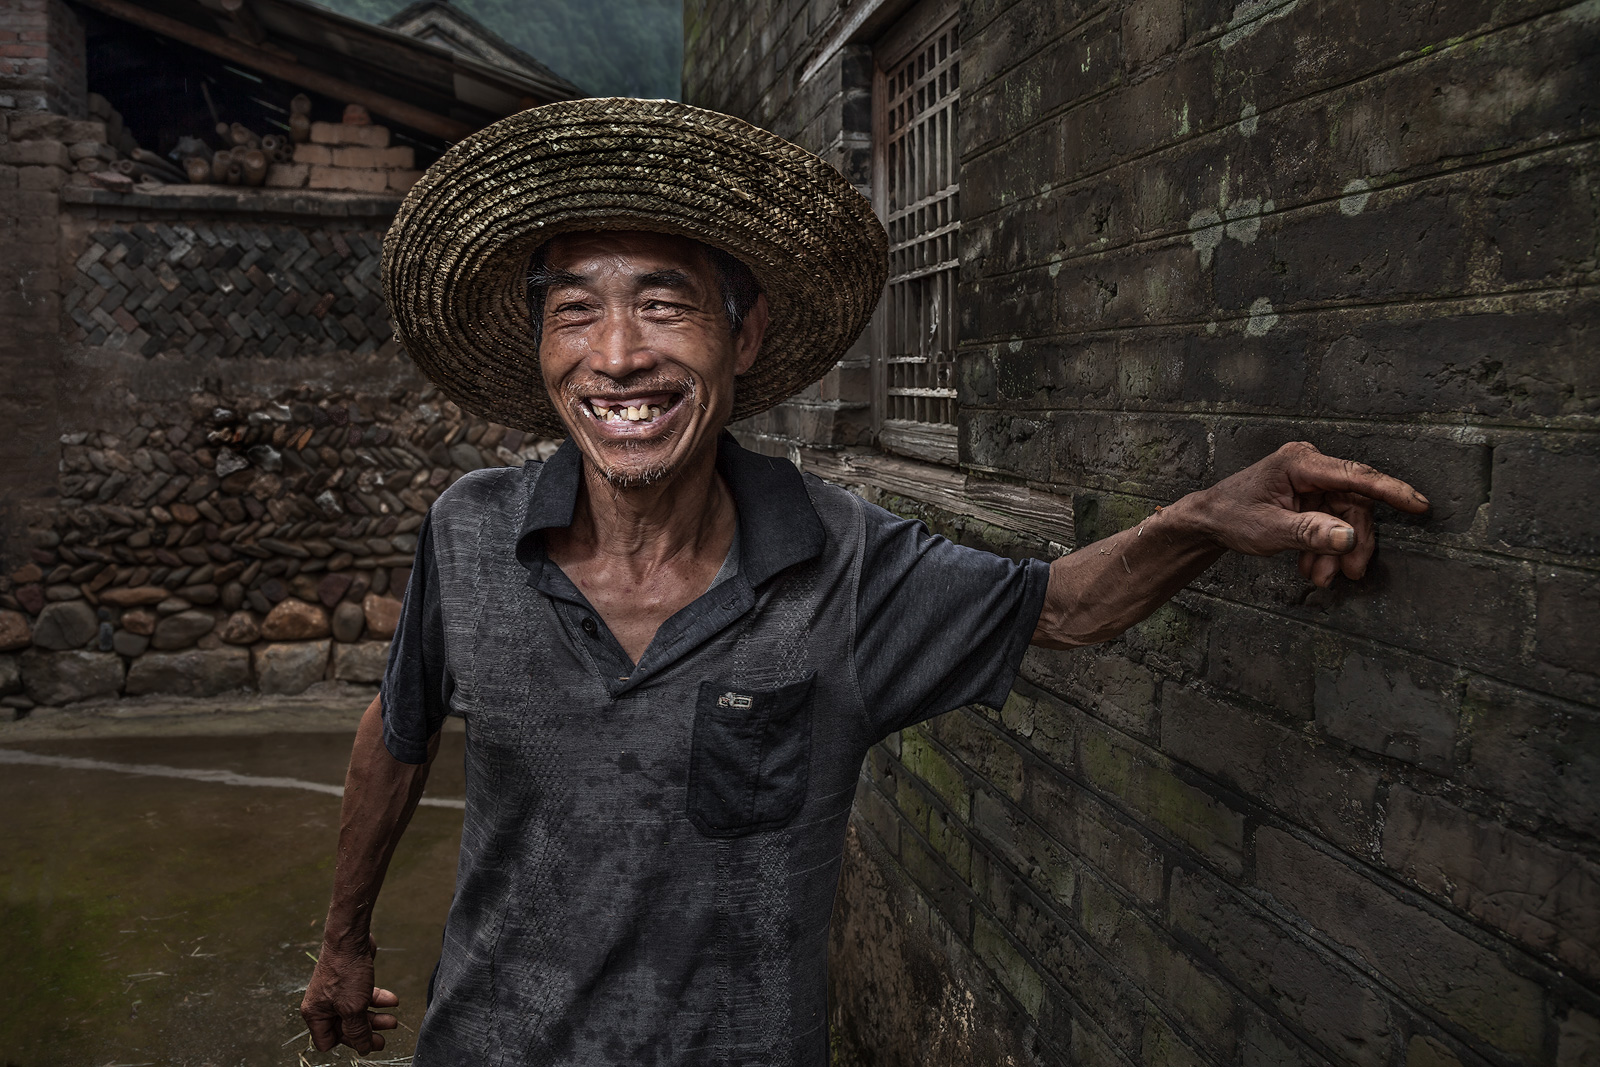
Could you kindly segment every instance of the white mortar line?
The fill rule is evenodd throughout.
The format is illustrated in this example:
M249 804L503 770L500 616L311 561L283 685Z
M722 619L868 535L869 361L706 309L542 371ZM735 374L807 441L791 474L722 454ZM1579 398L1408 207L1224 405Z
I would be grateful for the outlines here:
M152 764L127 764L83 758L57 756L0 748L0 764L23 764L55 767L64 769L108 771L127 774L190 780L235 786L299 789L342 797L342 786L287 777L245 775L223 770L183 768ZM464 799L424 797L418 803L423 806L464 810Z

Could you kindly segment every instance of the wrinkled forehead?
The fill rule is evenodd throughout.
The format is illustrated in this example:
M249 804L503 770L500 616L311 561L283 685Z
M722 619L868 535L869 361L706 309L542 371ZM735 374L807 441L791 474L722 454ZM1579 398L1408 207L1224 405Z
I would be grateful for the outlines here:
M643 274L672 270L708 283L714 280L714 269L704 244L683 236L645 231L574 231L557 236L541 247L533 258L549 272L590 276L597 272Z

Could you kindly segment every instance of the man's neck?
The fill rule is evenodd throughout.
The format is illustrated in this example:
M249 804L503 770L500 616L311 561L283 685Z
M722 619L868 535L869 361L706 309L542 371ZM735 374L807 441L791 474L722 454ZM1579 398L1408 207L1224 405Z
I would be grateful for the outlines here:
M632 662L638 663L662 623L707 591L731 546L736 524L733 497L715 468L716 444L668 478L646 486L623 488L612 485L586 459L571 526L545 530L545 550L601 616Z
M582 477L571 526L563 531L546 531L561 543L558 549L547 535L547 547L566 558L608 556L636 574L646 574L672 558L710 556L720 561L731 541L736 514L731 494L717 471L715 442L668 477L644 486L620 487L608 481L592 462L583 459Z

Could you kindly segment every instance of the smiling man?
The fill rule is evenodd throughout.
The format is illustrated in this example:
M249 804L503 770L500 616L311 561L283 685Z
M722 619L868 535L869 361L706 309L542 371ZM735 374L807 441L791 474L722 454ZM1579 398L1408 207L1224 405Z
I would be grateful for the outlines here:
M425 523L382 691L361 722L348 775L334 891L321 954L301 1008L318 1048L380 1049L397 1000L374 984L370 917L389 859L419 796L447 714L466 719L467 802L457 885L416 1053L416 1065L821 1065L829 1056L825 1015L827 931L857 773L869 746L902 727L969 703L1001 704L1029 642L1062 649L1110 639L1150 613L1229 549L1264 555L1297 549L1303 574L1318 585L1362 575L1373 550L1372 501L1420 513L1427 502L1406 484L1299 444L1159 511L1141 525L1055 561L1018 563L953 544L779 461L742 450L723 429L792 395L831 367L863 328L885 280L885 234L862 198L820 159L735 119L665 102L584 99L514 115L451 149L411 192L385 244L385 285L399 335L421 369L468 410L567 442L545 463L469 474L438 499Z

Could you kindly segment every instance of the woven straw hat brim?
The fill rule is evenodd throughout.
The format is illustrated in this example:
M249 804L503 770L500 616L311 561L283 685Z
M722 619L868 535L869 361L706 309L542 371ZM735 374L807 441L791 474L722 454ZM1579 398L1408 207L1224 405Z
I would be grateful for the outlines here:
M383 283L398 339L415 363L452 401L491 420L543 436L565 435L541 378L525 300L529 260L536 247L558 234L582 230L644 230L684 235L729 252L749 266L767 296L772 319L754 367L736 380L733 419L761 413L820 378L865 329L887 275L887 238L869 203L833 168L812 153L736 118L668 101L599 98L557 103L512 115L462 140L431 166L406 197L384 241Z

